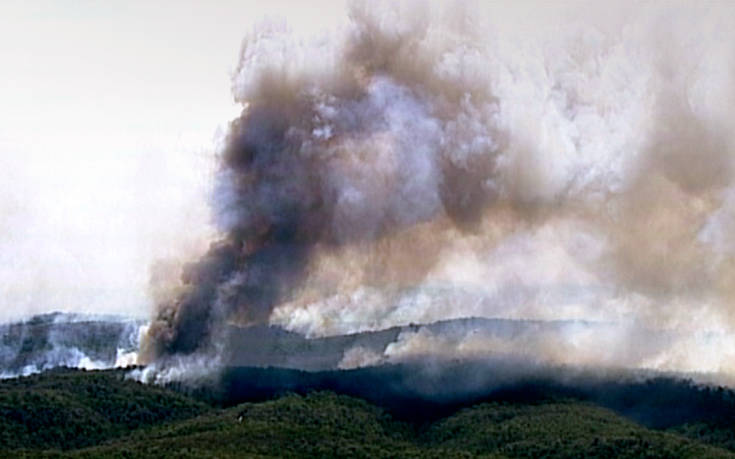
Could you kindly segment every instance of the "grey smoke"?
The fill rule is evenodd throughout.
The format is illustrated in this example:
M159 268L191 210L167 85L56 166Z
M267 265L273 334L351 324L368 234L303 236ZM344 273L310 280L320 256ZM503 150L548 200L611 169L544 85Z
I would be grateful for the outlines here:
M222 151L213 202L221 235L205 256L183 268L181 279L159 303L141 352L141 361L163 368L216 359L228 350L227 327L270 323L314 337L469 316L548 320L593 320L617 324L604 346L622 345L608 359L593 334L580 341L571 334L529 336L502 344L414 334L400 338L393 350L441 348L435 352L458 352L469 347L491 354L498 348L551 360L566 354L574 362L731 372L735 346L731 308L735 272L731 236L735 51L735 8L724 4L643 3L596 10L588 5L543 9L543 20L530 4L506 10L467 3L442 7L419 3L392 5L355 2L343 27L323 37L299 37L282 25L265 24L247 35L233 79L233 95L244 106L241 116L232 122ZM387 358L355 350L345 357L345 367ZM679 337L661 346L647 342L646 328ZM636 355L636 347L649 350L645 358Z

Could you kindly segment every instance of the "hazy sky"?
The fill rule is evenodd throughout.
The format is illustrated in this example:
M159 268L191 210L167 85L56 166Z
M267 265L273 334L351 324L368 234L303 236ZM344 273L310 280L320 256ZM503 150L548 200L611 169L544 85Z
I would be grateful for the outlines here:
M147 315L151 306L146 289L151 264L157 259L176 256L207 242L209 215L206 191L211 184L215 138L239 111L230 93L230 73L236 63L241 40L253 23L267 16L277 20L283 16L292 27L319 28L341 11L334 3L300 8L287 1L231 1L6 1L0 2L0 188L0 321L53 310L89 311Z

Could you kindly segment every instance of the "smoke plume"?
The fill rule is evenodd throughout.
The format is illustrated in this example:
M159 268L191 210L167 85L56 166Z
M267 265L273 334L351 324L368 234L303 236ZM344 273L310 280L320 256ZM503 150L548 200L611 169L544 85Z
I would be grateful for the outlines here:
M588 2L549 9L523 3L509 9L465 3L431 7L424 3L376 4L352 3L344 25L318 36L300 36L281 23L264 23L247 34L233 78L233 94L243 107L221 148L213 204L220 236L201 259L185 266L180 279L159 302L141 352L141 363L213 362L223 353L228 325L274 324L313 338L473 316L542 320L580 320L612 324L601 337L578 328L551 337L540 334L501 342L472 336L441 337L422 332L402 335L382 356L357 348L345 355L344 368L393 360L419 346L417 353L492 352L531 354L540 359L570 363L660 367L672 370L735 371L732 304L735 282L733 150L735 110L735 8L728 4L648 3L594 9ZM666 345L648 342L644 330L670 331Z

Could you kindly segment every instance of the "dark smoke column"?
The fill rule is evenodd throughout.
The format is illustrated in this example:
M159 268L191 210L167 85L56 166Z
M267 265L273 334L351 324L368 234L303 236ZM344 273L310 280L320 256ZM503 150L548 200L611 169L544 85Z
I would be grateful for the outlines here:
M494 174L499 135L494 123L498 106L484 83L468 79L461 73L443 73L440 60L451 52L468 54L467 66L485 57L467 36L431 29L420 13L393 11L393 24L357 5L352 9L350 26L333 41L303 44L286 32L265 28L245 41L234 89L244 108L241 116L232 122L220 164L214 199L219 226L225 236L213 244L205 257L185 268L182 293L159 304L141 353L141 362L148 363L170 356L212 351L227 323L264 323L276 305L287 299L308 275L312 255L358 244L377 254L382 249L376 243L417 225L442 219L463 231L472 228L497 194ZM409 279L420 280L436 257L425 249L421 261L406 262ZM400 248L392 247L390 263L401 257ZM375 265L369 268L379 273L384 267Z
M304 269L312 246L322 239L329 216L328 204L320 195L321 184L317 164L299 154L300 144L289 138L288 131L295 121L288 110L265 106L251 106L232 124L227 147L221 157L220 188L223 220L227 227L225 238L215 243L201 260L186 267L182 279L186 289L180 296L160 306L158 316L149 333L153 340L152 357L169 354L188 354L206 347L224 321L234 319L241 323L260 323L266 321L272 308L304 274Z

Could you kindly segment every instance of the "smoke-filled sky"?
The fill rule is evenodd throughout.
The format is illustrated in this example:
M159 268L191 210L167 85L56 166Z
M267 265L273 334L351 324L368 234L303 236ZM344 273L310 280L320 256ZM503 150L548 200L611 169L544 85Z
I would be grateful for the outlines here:
M152 307L148 289L151 266L156 260L182 257L205 246L211 231L207 190L211 187L214 147L219 132L239 111L231 95L231 78L242 39L253 23L267 16L289 18L289 22L305 29L321 28L338 6L314 9L284 1L105 1L71 0L30 2L9 0L0 2L0 310L0 321L56 310L88 311L148 316Z
M0 134L4 179L0 207L0 299L5 317L59 309L154 314L142 362L221 353L228 325L273 324L314 337L470 316L544 320L580 320L610 325L603 337L585 325L553 337L523 336L501 342L482 336L438 337L424 331L402 336L380 360L413 353L517 352L546 360L735 373L735 237L735 176L733 170L735 103L735 6L727 2L568 2L552 5L545 2L427 2L413 1L286 4L205 3L6 3L2 5L3 105ZM664 346L647 338L666 335Z

